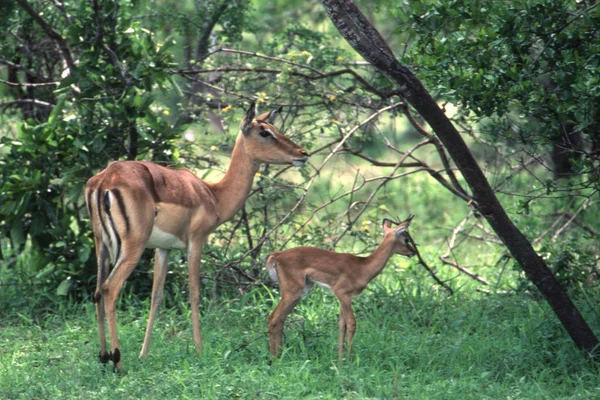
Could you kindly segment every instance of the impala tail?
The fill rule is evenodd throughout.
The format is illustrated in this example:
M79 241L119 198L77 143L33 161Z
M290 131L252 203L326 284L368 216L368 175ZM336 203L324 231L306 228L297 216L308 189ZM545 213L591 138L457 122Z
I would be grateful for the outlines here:
M279 280L276 267L276 261L274 255L271 254L268 258L266 264L266 268L270 277L275 283L279 283Z

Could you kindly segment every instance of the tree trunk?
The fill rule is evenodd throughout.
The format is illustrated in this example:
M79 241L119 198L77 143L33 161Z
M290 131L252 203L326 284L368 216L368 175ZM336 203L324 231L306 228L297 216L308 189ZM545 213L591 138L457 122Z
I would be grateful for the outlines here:
M559 127L560 131L558 136L553 139L551 157L553 164L553 170L554 180L558 180L562 178L568 178L577 174L579 168L575 165L577 161L581 160L583 153L583 135L581 131L575 131L575 127L573 123L561 123Z
M599 343L593 332L547 266L529 242L508 217L462 137L419 80L412 72L398 61L385 41L351 0L321 0L332 22L347 41L359 54L397 84L404 97L421 115L430 125L449 152L471 189L477 210L483 215L531 280L544 296L574 342L579 349L598 355L596 348Z

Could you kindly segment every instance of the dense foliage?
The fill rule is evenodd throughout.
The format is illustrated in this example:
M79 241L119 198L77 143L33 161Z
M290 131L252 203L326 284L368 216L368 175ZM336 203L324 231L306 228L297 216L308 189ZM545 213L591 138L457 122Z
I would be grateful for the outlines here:
M600 100L599 82L600 62L600 13L596 4L585 1L573 2L539 1L494 2L450 1L417 2L397 13L408 13L416 41L408 55L423 78L435 83L435 88L441 97L471 112L470 121L484 122L483 130L488 132L496 142L499 136L540 156L552 152L552 162L548 165L558 177L576 174L582 175L580 185L598 188L598 161L600 156L599 111L597 105Z
M546 303L471 202L464 180L423 119L408 106L390 80L361 59L343 42L319 2L293 1L145 0L0 0L0 22L8 33L0 38L0 346L0 397L165 397L482 398L597 398L599 386L597 368L578 353ZM600 8L597 3L549 1L381 0L357 2L401 60L417 74L464 136L504 208L575 301L592 330L598 331L597 293L600 263L598 99ZM260 110L283 105L279 129L312 153L307 166L299 169L271 165L260 168L247 204L232 221L216 229L204 247L202 263L202 327L206 353L199 357L192 345L184 253L172 251L163 307L155 328L155 338L149 359L136 360L148 314L152 254L149 250L126 284L119 311L119 328L128 370L124 375L102 373L96 362L98 346L93 305L88 301L96 280L96 259L83 193L86 180L115 159L143 159L170 166L189 168L204 180L217 181L226 169L243 111L255 100ZM415 213L410 232L435 275L455 291L450 297L414 259L396 256L354 303L358 326L352 357L336 363L338 303L322 289L316 289L288 319L283 360L267 364L266 320L280 294L266 275L263 262L271 251L303 244L366 255L380 242L382 218L399 219Z
M494 279L510 290L529 285L504 279L504 248L451 187L463 181L428 143L420 142L428 128L415 116L408 125L403 115L409 112L388 79L358 60L339 40L318 3L183 1L79 1L62 4L20 0L6 4L1 18L12 33L1 38L2 156L0 163L0 254L5 264L2 281L41 284L61 293L86 297L95 280L96 263L82 192L86 179L115 159L147 159L170 166L186 166L209 180L217 179L227 164L242 111L252 99L261 107L285 105L280 129L313 152L311 167L295 171L266 166L260 172L247 205L234 221L218 230L206 247L204 272L214 283L210 294L217 296L218 288L261 284L264 257L273 249L306 243L356 252L370 251L379 239L378 220L415 213L420 224L455 229L449 237L443 229L423 228L420 243L430 246L430 257L441 257L445 266L435 269L444 276L454 268L487 287ZM588 211L597 203L597 30L598 8L585 2L561 3L542 1L481 3L468 1L388 2L361 4L370 19L391 37L389 42L447 108L454 121L468 134L474 151L514 219L567 285L595 281L598 259L596 245L599 217ZM147 294L150 282L145 267L131 278L131 293ZM172 254L179 289L185 288L185 268L179 268L182 255ZM386 107L390 108L368 123L362 122ZM565 153L560 166L552 153ZM479 252L483 245L486 256L474 258ZM408 152L402 166L395 165Z

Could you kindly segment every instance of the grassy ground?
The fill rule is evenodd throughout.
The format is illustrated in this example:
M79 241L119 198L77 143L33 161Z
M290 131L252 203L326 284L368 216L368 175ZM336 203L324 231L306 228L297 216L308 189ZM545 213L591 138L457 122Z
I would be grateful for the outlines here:
M358 329L352 357L337 362L337 301L322 289L315 289L288 319L285 332L285 352L283 358L268 365L266 318L278 294L259 288L244 296L208 307L208 302L203 302L203 324L204 354L198 355L192 345L189 312L186 305L161 310L149 358L141 360L137 357L144 334L148 305L124 301L118 318L125 371L117 375L108 367L105 372L97 361L98 344L93 304L53 304L51 314L2 312L0 322L0 399L121 398L167 399L204 398L331 398L490 399L587 399L600 397L600 374L581 355L560 327L549 309L529 297L513 296L498 297L465 295L460 292L451 297L434 291L420 281L384 279L375 281L355 302ZM586 319L596 327L600 324L593 312L586 312Z

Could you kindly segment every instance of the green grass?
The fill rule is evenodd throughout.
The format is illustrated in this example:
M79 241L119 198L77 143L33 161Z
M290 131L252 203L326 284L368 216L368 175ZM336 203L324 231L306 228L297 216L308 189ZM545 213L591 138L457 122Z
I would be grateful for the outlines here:
M242 297L209 305L207 300L202 304L204 353L198 356L192 344L189 309L184 305L160 311L149 358L141 360L137 356L143 339L148 305L124 301L119 314L119 324L125 368L123 373L115 375L109 367L105 371L97 361L98 344L93 304L54 304L54 312L22 314L10 311L0 314L0 399L120 398L129 399L241 398L245 399L298 398L523 399L587 399L600 397L600 374L573 345L548 308L528 297L516 296L497 297L465 295L461 292L450 298L416 282L377 280L354 302L358 325L352 357L337 362L337 300L322 289L313 290L288 319L285 330L285 353L270 366L267 347L266 318L278 296L265 289L255 289ZM600 325L592 312L585 312L590 324Z

